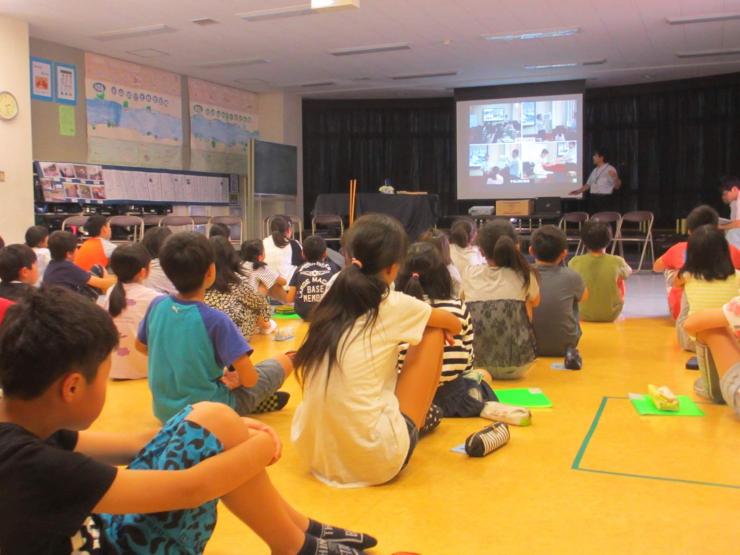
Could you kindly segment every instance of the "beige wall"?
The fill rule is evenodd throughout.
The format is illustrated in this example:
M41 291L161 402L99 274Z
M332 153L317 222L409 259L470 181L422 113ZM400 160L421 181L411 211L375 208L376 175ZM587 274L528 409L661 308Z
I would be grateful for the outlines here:
M33 189L33 168L29 60L29 39L27 23L6 17L0 16L0 50L3 54L0 58L0 91L10 91L16 98L19 105L19 115L10 121L0 120L0 171L5 173L5 181L0 183L0 234L7 243L22 242L26 228L34 224Z

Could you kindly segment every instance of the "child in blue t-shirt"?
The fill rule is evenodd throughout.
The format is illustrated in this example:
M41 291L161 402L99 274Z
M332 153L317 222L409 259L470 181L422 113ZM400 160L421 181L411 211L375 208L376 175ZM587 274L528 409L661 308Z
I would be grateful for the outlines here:
M323 298L329 281L341 269L327 257L327 249L325 240L320 236L312 235L303 242L303 252L306 262L300 266L292 276L287 297L288 302L295 302L295 312L304 320L310 320L310 312Z
M163 422L188 405L201 401L221 402L228 405L241 415L254 413L258 406L273 395L293 369L292 361L284 355L253 365L249 357L253 350L230 318L223 313L208 306L203 302L206 291L215 280L214 249L204 235L190 232L176 234L167 239L160 253L160 263L165 273L179 291L177 295L159 297L153 301L139 327L137 348L148 355L148 378L153 397L154 413Z

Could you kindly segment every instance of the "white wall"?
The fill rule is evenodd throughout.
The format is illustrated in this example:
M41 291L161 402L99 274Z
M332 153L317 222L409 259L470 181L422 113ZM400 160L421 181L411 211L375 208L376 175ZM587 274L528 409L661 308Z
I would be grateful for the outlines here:
M29 59L29 32L27 23L0 15L0 50L3 54L0 58L0 91L9 91L17 98L19 106L19 115L11 121L0 120L0 172L5 172L5 181L0 183L0 234L7 243L23 242L25 230L34 223L33 187L33 170Z

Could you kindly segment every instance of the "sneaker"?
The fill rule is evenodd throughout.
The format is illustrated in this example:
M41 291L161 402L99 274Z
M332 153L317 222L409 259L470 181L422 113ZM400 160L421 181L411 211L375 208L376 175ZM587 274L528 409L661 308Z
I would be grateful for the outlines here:
M688 370L699 370L699 366L698 359L697 357L692 357L686 361L685 368Z
M261 402L256 406L253 412L254 414L278 411L285 407L290 398L290 393L282 391L278 391Z
M276 330L278 326L276 321L271 319L267 328L261 328L259 332L260 334L267 335L271 334L276 331Z
M701 397L706 399L710 399L710 397L707 389L707 385L705 380L703 376L701 376L694 382L694 386L693 386L695 394Z
M505 445L510 440L510 435L507 424L497 422L473 434L468 437L465 442L465 450L468 455L472 457L483 457Z
M503 404L498 402L490 401L485 403L484 407L480 414L482 418L517 426L529 426L531 423L531 411L524 407Z
M571 370L581 370L582 366L582 359L580 354L577 348L571 346L566 349L564 361L564 368Z

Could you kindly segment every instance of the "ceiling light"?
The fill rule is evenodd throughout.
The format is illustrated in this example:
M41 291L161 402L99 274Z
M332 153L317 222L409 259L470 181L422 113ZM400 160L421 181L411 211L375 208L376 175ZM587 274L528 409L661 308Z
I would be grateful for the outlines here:
M173 32L176 30L164 24L155 24L157 25L152 25L136 27L105 32L97 34L92 37L97 40L105 41L152 35Z
M550 29L525 31L521 32L489 35L482 35L482 38L491 41L533 40L537 39L565 37L572 36L580 32L580 27L571 27L573 28Z
M671 17L666 18L666 22L672 25L713 22L740 19L740 12L732 12L730 13L724 13L708 14L695 16Z
M446 72L425 73L417 74L410 74L406 75L392 76L391 79L396 80L402 80L421 79L442 77L455 76L459 73L456 71L450 71Z
M360 0L311 0L311 10L323 10L328 11L352 8L360 8Z
M169 56L170 54L166 52L155 49L146 48L144 49L140 49L127 51L127 53L133 55L138 56L144 58L151 58L163 56Z
M191 20L192 23L201 26L208 26L216 24L220 23L219 22L213 19L209 18L197 18L199 19L195 19Z
M729 55L740 54L740 48L733 48L731 49L714 49L697 51L681 52L677 52L676 55L679 58L694 58L703 57L720 56Z
M404 50L409 50L411 46L407 43L394 43L392 44L383 44L368 46L337 49L329 52L332 56L345 56L376 53Z
M528 65L524 66L525 69L530 70L555 69L564 68L576 67L580 64L573 62L568 63L547 64L543 65Z
M195 67L206 69L215 69L232 67L256 65L266 64L270 62L270 60L259 58L250 58L246 59L239 59L216 61L206 62L195 64Z

